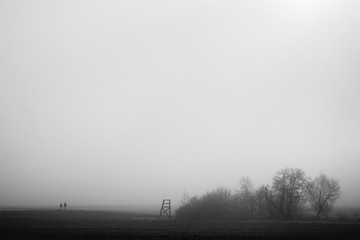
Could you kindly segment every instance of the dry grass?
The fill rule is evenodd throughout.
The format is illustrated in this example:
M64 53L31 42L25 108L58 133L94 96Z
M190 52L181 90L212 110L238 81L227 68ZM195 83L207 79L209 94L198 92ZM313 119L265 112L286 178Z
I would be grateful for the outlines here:
M9 239L125 239L222 239L340 239L360 239L360 224L356 223L323 222L301 221L303 222L267 221L196 221L156 220L156 216L116 212L88 211L0 211L0 232L1 236L9 236Z

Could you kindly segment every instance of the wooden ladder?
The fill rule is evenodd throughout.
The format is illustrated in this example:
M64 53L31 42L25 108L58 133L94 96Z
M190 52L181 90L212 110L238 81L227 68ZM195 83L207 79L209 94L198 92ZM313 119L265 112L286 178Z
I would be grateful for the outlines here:
M167 219L171 219L171 200L169 199L164 199L162 203L161 209L160 212L159 218L160 220L162 216L165 215L169 218Z

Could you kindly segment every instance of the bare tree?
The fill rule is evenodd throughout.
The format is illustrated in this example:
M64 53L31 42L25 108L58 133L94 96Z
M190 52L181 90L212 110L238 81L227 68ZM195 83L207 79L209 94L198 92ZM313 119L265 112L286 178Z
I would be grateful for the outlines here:
M238 209L242 209L242 214L243 214L245 218L250 218L254 217L256 206L255 193L253 185L253 183L249 177L244 177L239 180L238 187L236 190L236 196L235 194L236 200L236 206Z
M316 212L317 220L321 214L325 214L331 210L335 202L340 196L340 188L339 181L333 178L329 178L327 175L322 173L317 177L313 180L309 181L306 187L307 200L310 202L312 209Z
M267 199L268 197L268 192L269 186L265 185L262 185L256 189L254 193L255 211L255 217L259 219L275 218L277 211L270 203Z
M238 193L246 198L248 198L253 192L253 183L250 178L246 176L247 177L243 177L239 180L237 192Z
M276 173L273 179L273 184L270 190L266 188L265 191L265 198L270 204L277 212L282 218L291 218L301 213L303 209L304 205L306 201L304 192L306 180L304 171L300 169L296 168L290 169L291 168L286 168L281 170Z
M184 205L189 202L191 198L188 192L184 189L182 196L181 205Z

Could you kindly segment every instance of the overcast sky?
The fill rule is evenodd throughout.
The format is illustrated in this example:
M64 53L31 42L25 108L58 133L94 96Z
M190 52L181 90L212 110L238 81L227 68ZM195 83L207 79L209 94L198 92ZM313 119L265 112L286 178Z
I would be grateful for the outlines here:
M310 178L323 172L340 180L343 193L340 202L359 203L360 135L360 2L339 0L259 1L8 1L1 0L0 5L0 205L44 204L51 205L66 201L72 204L160 204L163 198L171 198L175 202L180 202L184 189L191 195L200 195L219 186L235 188L240 177L249 176L256 185L269 184L275 172L286 167L303 169Z

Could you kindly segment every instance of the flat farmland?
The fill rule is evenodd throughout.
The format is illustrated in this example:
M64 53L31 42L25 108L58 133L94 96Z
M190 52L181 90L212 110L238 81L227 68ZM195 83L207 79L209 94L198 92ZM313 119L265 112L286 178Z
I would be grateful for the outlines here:
M158 220L156 216L143 214L135 214L123 212L97 211L79 211L69 210L65 211L49 210L21 210L17 211L0 211L0 235L2 239L360 239L360 223L324 222L298 221L196 221Z

